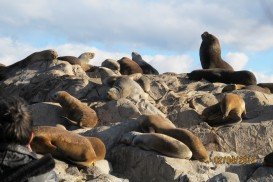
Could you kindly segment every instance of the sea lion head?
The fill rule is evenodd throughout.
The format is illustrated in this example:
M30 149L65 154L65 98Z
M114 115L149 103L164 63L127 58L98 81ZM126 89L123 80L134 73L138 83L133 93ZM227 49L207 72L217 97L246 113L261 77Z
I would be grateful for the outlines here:
M117 100L121 98L121 95L120 91L116 88L113 88L109 89L109 91L107 93L108 98L112 100Z
M128 145L132 144L133 141L138 132L136 132L133 131L123 134L120 140L120 144L121 143Z
M68 96L70 95L65 91L59 91L57 92L52 95L52 99L55 101L59 101Z
M132 52L131 54L132 56L132 60L142 60L142 59L141 55L136 52Z
M95 57L95 53L91 52L85 52L83 53L77 58L82 59L93 59Z
M202 40L207 42L211 42L218 41L218 39L213 35L207 32L204 32L201 36Z
M57 58L58 56L58 55L56 51L52 49L47 49L49 50L45 50L38 52L36 52L27 57L28 58L30 58L32 60L48 60L50 61Z

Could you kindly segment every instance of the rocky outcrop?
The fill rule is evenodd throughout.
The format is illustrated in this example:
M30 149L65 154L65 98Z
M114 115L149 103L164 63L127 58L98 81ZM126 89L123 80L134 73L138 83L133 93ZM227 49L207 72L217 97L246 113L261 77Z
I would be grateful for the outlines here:
M123 97L113 100L109 99L108 92L112 87L103 83L104 79L112 75L120 76L117 70L112 71L101 67L91 68L87 73L78 65L72 65L67 62L54 59L38 58L13 66L10 72L0 72L0 94L5 97L13 95L22 97L28 102L33 118L34 125L45 125L54 126L58 124L64 125L67 129L85 136L91 136L100 137L107 147L106 164L101 168L95 166L84 170L57 160L56 170L61 181L127 181L123 179L134 181L226 181L273 181L273 169L263 166L262 162L264 156L273 151L273 95L247 90L237 90L232 92L242 96L246 104L247 115L248 119L244 119L241 123L231 127L223 127L213 128L203 121L201 114L204 109L217 103L225 95L221 91L227 84L219 83L211 83L205 80L195 82L188 79L186 74L165 73L158 75L145 75L145 79L150 82L150 87L146 90L132 80L133 91ZM208 151L211 159L211 163L202 163L198 161L170 158L151 151L147 151L119 143L122 135L131 131L140 131L139 124L135 119L142 114L158 114L169 119L178 127L187 128L199 137ZM88 128L80 129L63 118L62 106L53 102L52 95L61 90L66 91L95 110L99 119L98 125L94 128ZM219 157L233 157L250 156L256 159L249 164L234 164L230 163L216 164L215 159ZM129 89L125 86L117 89ZM113 171L109 170L112 163ZM4 77L1 73L7 73Z

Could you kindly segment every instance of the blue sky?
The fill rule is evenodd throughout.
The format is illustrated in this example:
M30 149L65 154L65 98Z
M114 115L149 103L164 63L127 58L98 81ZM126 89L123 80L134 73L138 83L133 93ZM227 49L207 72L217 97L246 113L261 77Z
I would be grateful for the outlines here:
M199 0L185 1L176 0L160 1L129 0L125 1L117 0L110 1L100 0L62 0L58 1L52 0L20 0L14 1L0 0L0 51L0 62L8 65L20 60L35 51L50 48L57 50L59 55L78 55L86 51L95 51L96 57L89 63L99 65L105 58L113 58L118 59L124 56L129 56L132 51L138 52L161 72L173 72L182 73L201 68L199 58L199 49L201 41L200 35L206 30L219 38L222 49L222 57L238 70L247 69L253 71L260 82L273 82L273 8L273 0L258 0L254 1L240 0L229 2L222 0L203 1Z

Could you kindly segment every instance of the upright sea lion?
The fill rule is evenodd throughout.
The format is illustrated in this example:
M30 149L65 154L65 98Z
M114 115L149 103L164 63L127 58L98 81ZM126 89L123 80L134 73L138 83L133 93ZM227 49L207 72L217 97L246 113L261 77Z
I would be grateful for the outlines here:
M0 71L0 80L1 80L5 79L9 77L12 72L13 74L13 70L15 70L15 71L19 69L21 70L25 68L32 63L37 62L42 60L43 61L50 61L56 59L58 56L57 52L51 49L47 50L45 50L37 52L35 52L28 56L22 60L6 67L3 67Z
M105 158L106 150L104 143L98 138L92 137L85 137L58 127L44 126L37 126L33 128L34 137L31 143L31 148L37 153L45 154L50 153L55 157L68 161L72 162L76 164L89 167L95 163L96 161L101 160Z
M132 60L126 57L121 58L123 59L118 60L118 62L120 65L120 73L123 75L128 75L136 73L143 73L143 71L139 65Z
M236 94L231 93L227 93L220 102L205 109L202 113L202 115L207 123L211 126L215 127L216 126L227 125L232 125L238 123L242 121L242 118L247 118L246 116L246 112L245 103L242 97Z
M58 60L60 60L68 62L72 65L80 65L84 71L87 71L92 68L92 66L88 64L89 60L89 59L93 59L95 55L95 54L91 52L86 52L82 54L78 57L79 58L72 56L66 56L58 57Z
M125 144L139 147L146 150L153 150L167 156L177 158L185 159L189 159L192 157L192 153L190 149L183 143L173 138L163 134L155 133L142 133L133 131L123 135L121 139L121 142Z
M219 82L229 84L235 84L252 85L256 85L257 83L256 77L255 76L252 72L244 70L245 71L234 71L219 69L205 69L201 70L195 70L190 73L187 74L190 80L200 81L200 80L204 79L208 81L213 83L215 82Z
M192 159L195 159L204 162L209 162L210 160L207 152L205 148L200 139L191 132L188 130L180 128L174 128L169 122L165 122L168 120L158 120L156 123L156 118L158 118L156 115L155 117L151 115L149 116L142 116L137 119L140 123L142 130L144 127L144 130L148 129L150 133L151 132L160 133L167 135L176 139L182 142L188 146L192 152L193 154Z
M269 167L273 167L273 152L269 153L269 154L265 156L264 161L264 165Z
M233 84L225 86L222 90L222 92L229 92L235 90L249 90L256 91L264 93L269 94L271 93L269 88L266 87L264 88L257 85L247 85L249 86L238 84Z
M202 41L199 52L201 64L203 69L207 69L220 68L222 69L234 71L234 70L231 65L230 65L222 59L221 54L221 49L219 41L214 35L207 33L209 32L205 32L201 35Z
M59 103L62 107L67 116L67 117L72 123L76 123L81 127L93 127L97 125L98 119L96 112L88 106L84 104L79 100L72 96L68 93L65 91L58 91L60 92L56 92L53 96L53 99Z
M157 70L148 63L142 59L142 56L136 52L132 52L132 60L136 62L141 68L143 72L143 74L152 74L157 75L160 73Z
M116 73L118 72L119 74L120 70L120 65L116 60L110 59L106 59L106 60L102 62L101 66L104 67L108 68L112 70Z
M268 88L272 94L273 92L273 83L261 83L257 84L257 85L264 88Z

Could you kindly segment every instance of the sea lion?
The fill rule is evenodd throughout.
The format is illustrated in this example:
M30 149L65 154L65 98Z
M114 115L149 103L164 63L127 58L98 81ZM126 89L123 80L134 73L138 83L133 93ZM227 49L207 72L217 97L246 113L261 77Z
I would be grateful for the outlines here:
M136 97L140 97L144 99L148 99L148 96L137 82L136 82L128 76L121 76L115 77L109 77L105 79L104 79L103 83L109 86L113 85L112 88L110 88L107 94L108 94L108 98L113 100L117 100L121 98L126 98L130 97L134 98Z
M272 94L273 92L273 83L258 83L257 85L264 88L268 88Z
M78 57L78 58L74 56L65 56L59 57L56 59L68 62L72 65L80 65L84 71L87 71L92 68L92 66L88 64L89 60L89 59L93 59L95 55L94 53L90 52L86 52L82 54Z
M208 81L213 83L215 82L219 82L227 84L233 84L252 85L256 85L257 83L256 77L255 76L252 72L244 70L242 71L234 71L219 69L205 69L201 70L195 70L190 73L187 74L190 80L200 81L200 80L204 79Z
M268 167L273 167L273 152L269 153L269 154L265 156L264 161L264 165Z
M6 67L3 67L0 71L0 80L6 79L6 78L10 77L10 74L14 74L14 69L15 71L15 72L19 70L18 69L22 70L23 69L35 62L41 61L41 60L46 62L47 61L51 61L57 58L58 56L57 52L55 50L49 49L48 50L38 51L40 52L35 52L28 56L22 60Z
M249 90L256 91L264 93L269 94L271 93L269 88L266 87L264 88L257 85L247 85L249 86L238 84L233 84L225 86L222 90L222 93L227 92L229 92L235 90Z
M34 137L31 143L31 148L37 153L43 154L50 153L55 157L63 160L72 162L76 164L89 167L95 163L96 161L101 160L105 158L106 150L104 143L98 138L92 137L85 137L58 127L46 126L37 126L33 128Z
M143 74L152 74L157 75L160 73L157 70L148 63L142 59L142 56L136 52L132 52L131 54L132 56L132 60L136 62L141 68L143 72Z
M136 73L143 73L143 71L139 65L132 60L126 57L121 58L123 59L118 60L118 62L120 65L120 73L123 75L128 75Z
M219 41L214 35L207 33L209 32L205 32L201 35L202 41L199 52L201 64L203 69L207 69L220 68L222 69L234 71L234 70L231 65L230 65L222 59L221 54L221 49Z
M181 128L176 128L167 120L163 118L162 120L162 118L156 122L156 118L160 118L156 115L142 115L137 119L140 123L140 125L144 132L148 130L151 134L151 132L160 133L167 135L176 139L182 142L188 146L192 152L193 155L192 158L198 160L202 162L209 162L210 160L207 152L205 148L200 139L191 132L189 130Z
M164 155L175 158L188 159L192 158L192 153L190 149L183 143L173 138L163 134L155 133L143 133L132 131L123 135L120 141L121 142L125 144L139 147L146 150L153 150Z
M116 74L120 73L120 64L115 60L111 59L107 59L103 61L101 65L103 67L109 68L110 69L116 73Z
M96 113L93 109L86 105L82 103L82 102L65 91L58 91L60 92L56 92L53 96L53 100L57 101L62 107L67 116L67 120L68 118L72 123L76 124L76 123L81 127L92 127L96 126L97 122L98 122L98 118Z
M246 112L245 103L242 97L236 94L231 93L227 93L220 102L207 108L203 110L202 115L204 119L210 126L215 127L223 125L228 126L230 126L241 122L242 118L247 119Z

